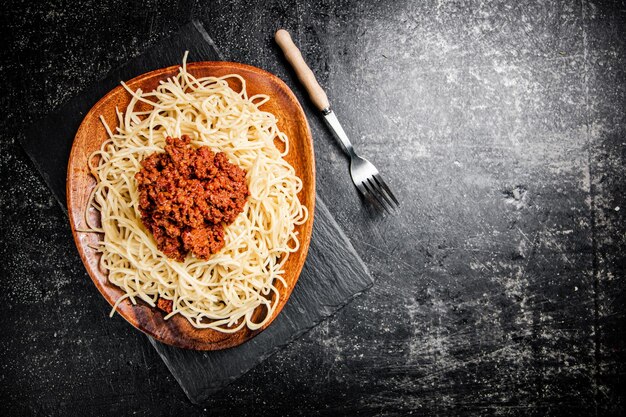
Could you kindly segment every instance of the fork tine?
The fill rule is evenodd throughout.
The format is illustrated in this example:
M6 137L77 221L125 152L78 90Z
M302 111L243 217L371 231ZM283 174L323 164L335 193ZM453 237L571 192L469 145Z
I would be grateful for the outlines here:
M374 178L379 184L387 193L396 204L398 206L399 206L399 202L398 201L380 175L378 173L373 176Z
M377 196L377 198L385 203L386 207L388 207L388 212L392 212L395 208L393 203L392 202L387 196L384 191L376 182L373 178L374 177L371 177L367 180L370 187Z
M392 214L390 209L387 205L385 201L372 185L368 180L367 180L363 182L363 185L378 203L388 214Z
M384 208L378 200L374 198L371 192L364 186L362 182L358 183L354 182L360 192L366 199L369 202L375 206L380 210L384 210Z

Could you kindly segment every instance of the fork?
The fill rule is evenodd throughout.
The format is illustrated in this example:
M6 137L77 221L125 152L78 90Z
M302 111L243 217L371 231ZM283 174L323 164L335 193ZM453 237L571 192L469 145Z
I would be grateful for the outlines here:
M300 51L293 42L289 33L283 29L279 29L275 35L275 39L288 61L295 71L298 78L305 88L312 102L322 113L327 124L335 136L342 144L345 152L350 158L350 171L352 180L359 191L370 203L389 213L393 212L400 204L373 164L364 158L357 155L352 145L330 105L326 94L317 81L313 73L304 60Z

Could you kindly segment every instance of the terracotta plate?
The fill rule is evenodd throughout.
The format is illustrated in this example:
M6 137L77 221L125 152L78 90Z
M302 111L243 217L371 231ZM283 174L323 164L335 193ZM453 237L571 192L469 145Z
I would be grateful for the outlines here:
M245 328L233 334L226 334L208 329L196 329L183 317L177 315L165 321L163 312L140 301L135 305L125 299L118 308L118 312L133 326L160 341L178 347L200 350L217 350L236 346L252 338L270 324L280 312L293 290L306 258L312 230L315 196L315 167L311 133L304 113L292 91L277 77L265 71L248 65L226 62L200 62L188 64L188 71L197 77L218 76L234 73L241 75L247 82L247 91L250 96L259 93L268 94L271 99L260 108L277 116L279 128L290 138L290 149L286 159L294 167L297 174L303 181L304 187L299 196L300 200L309 210L309 220L298 228L301 244L299 251L290 256L285 267L287 288L280 287L280 301L270 321L264 328L254 331ZM75 232L85 228L84 214L90 193L95 185L95 179L88 173L87 158L108 137L99 118L101 114L110 126L117 126L115 106L124 111L130 100L129 94L120 86L111 91L96 104L85 117L75 137L68 165L67 190L67 201L72 232L80 255L91 278L102 295L112 306L123 293L119 288L109 283L106 275L98 267L99 254L88 246L102 237L96 234ZM160 81L177 74L179 66L173 66L144 74L127 82L128 86L134 90L140 88L145 92L152 91ZM232 88L237 90L241 87L233 81ZM95 219L99 218L99 213L95 212L90 214Z

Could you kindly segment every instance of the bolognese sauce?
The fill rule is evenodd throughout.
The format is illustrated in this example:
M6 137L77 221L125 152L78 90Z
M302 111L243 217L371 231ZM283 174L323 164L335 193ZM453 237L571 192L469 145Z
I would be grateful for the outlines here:
M194 149L189 146L190 136L184 135L180 138L167 137L166 141L165 152L152 154L142 161L142 167L135 177L138 183L139 205L142 222L155 238L158 248L168 257L182 262L188 253L205 260L224 246L224 226L231 224L244 209L249 192L246 182L246 171L234 164L230 163L224 153L215 153L205 146Z

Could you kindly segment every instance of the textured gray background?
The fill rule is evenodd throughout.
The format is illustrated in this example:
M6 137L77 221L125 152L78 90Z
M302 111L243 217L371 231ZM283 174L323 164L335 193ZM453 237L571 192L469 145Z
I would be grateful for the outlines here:
M0 95L4 116L0 123L0 264L2 281L0 327L0 398L9 415L143 415L242 414L403 415L413 412L426 415L619 415L624 412L626 367L625 266L626 6L623 2L438 1L394 2L181 1L109 2L78 0L4 5L2 15L3 38ZM315 140L320 194L378 281L374 287L331 319L268 360L201 407L191 405L147 341L118 317L108 319L108 307L85 275L63 213L16 142L25 126L50 112L114 68L172 32L193 17L200 18L226 59L248 63L272 71L290 84L308 109ZM340 150L315 114L271 40L275 28L288 27L325 88L357 149L377 164L402 201L402 211L395 217L371 218L348 179L346 164Z

